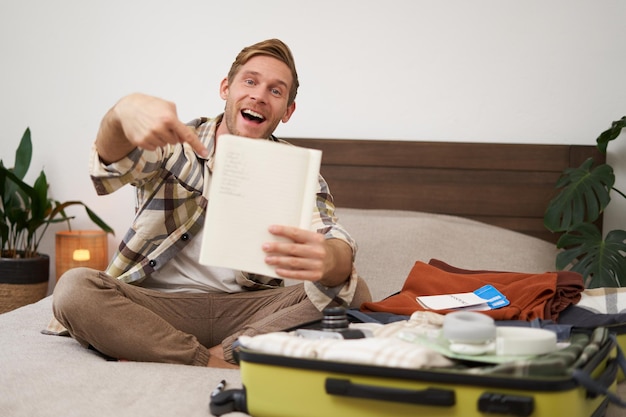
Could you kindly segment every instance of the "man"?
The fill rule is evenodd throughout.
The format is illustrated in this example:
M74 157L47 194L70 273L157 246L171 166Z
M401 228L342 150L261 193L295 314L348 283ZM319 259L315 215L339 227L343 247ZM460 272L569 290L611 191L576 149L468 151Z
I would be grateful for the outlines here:
M272 134L280 122L286 123L296 109L295 99L299 83L293 58L288 46L276 39L270 39L245 48L239 53L227 76L220 84L220 96L226 102L224 114L212 119L200 118L186 125L179 121L174 104L151 96L132 94L121 99L104 116L95 142L90 171L97 193L108 194L129 183L137 188L137 213L133 224L125 236L106 273L83 268L68 271L59 281L54 291L53 310L56 318L76 340L109 356L127 360L164 362L223 367L233 366L232 345L238 336L284 330L320 318L322 308L332 305L358 306L371 298L367 286L357 276L353 264L356 247L349 235L336 221L332 197L325 182L321 176L311 231L276 224L270 227L271 234L288 238L287 242L269 242L263 245L267 263L273 266L280 277L304 281L300 284L284 287L281 280L228 269L200 265L198 261L201 238L203 227L215 148L222 134L233 134L254 139L279 141Z

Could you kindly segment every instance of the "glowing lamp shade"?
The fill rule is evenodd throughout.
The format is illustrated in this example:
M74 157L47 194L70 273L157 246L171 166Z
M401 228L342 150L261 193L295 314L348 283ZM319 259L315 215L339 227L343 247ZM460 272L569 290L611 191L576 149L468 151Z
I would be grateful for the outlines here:
M56 279L58 280L66 270L78 267L87 267L99 270L105 270L108 264L108 250L107 235L104 231L98 230L77 230L75 231L62 231L56 233Z
M75 261L82 262L89 261L91 258L89 249L77 249L73 251L72 258Z

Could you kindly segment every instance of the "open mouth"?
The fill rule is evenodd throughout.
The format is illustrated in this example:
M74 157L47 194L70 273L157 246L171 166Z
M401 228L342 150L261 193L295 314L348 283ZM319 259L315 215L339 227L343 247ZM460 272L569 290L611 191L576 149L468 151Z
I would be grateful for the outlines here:
M249 109L245 109L241 111L241 114L245 119L259 124L266 120L265 119L261 114L260 114L256 112Z

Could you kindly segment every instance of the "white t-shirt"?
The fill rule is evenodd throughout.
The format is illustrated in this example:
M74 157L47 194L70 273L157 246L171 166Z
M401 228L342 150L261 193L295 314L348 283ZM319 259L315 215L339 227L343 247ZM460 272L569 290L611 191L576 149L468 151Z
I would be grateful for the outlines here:
M165 292L192 292L196 293L207 292L234 293L243 291L241 287L235 280L236 271L228 268L208 266L198 263L202 238L202 231L197 235L178 254L159 270L147 276L142 282L142 287Z

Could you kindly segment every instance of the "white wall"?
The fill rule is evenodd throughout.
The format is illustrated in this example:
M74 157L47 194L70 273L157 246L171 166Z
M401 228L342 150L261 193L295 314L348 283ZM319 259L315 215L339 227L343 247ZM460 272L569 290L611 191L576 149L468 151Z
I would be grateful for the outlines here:
M218 94L218 84L241 47L269 37L280 37L292 47L298 66L301 84L295 116L276 132L283 136L457 141L594 144L598 134L626 112L626 88L623 77L626 61L624 51L626 4L623 0L430 0L319 0L309 3L279 0L224 2L201 0L90 0L2 0L0 7L0 114L2 125L1 159L12 166L14 150L26 126L32 129L35 152L31 177L43 166L50 180L52 196L59 200L81 199L116 228L117 237L110 239L111 252L132 218L132 196L130 188L108 197L96 197L87 175L87 155L102 115L120 96L137 90L176 101L181 120L216 115L224 107ZM626 139L624 135L610 145L609 161L619 165L619 187L626 190ZM626 228L626 201L606 215L606 228ZM76 210L75 228L93 227L82 210ZM46 237L43 248L49 255L54 253L53 232Z

